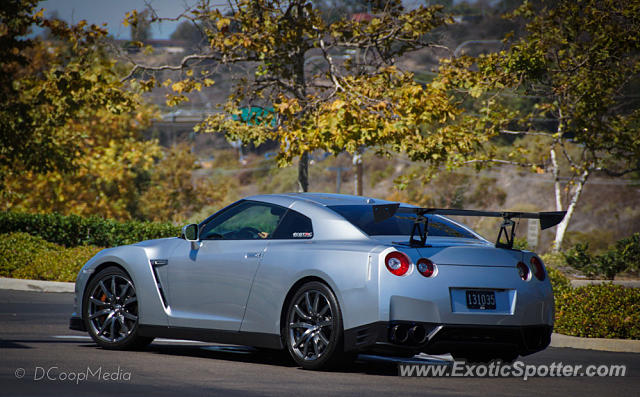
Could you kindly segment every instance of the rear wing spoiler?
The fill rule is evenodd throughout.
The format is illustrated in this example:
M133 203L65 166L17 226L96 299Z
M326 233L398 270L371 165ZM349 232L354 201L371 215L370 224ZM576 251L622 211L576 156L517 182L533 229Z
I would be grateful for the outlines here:
M428 223L429 219L426 215L450 215L482 217L489 217L504 218L495 244L496 248L503 248L512 249L513 247L515 232L515 222L511 219L539 219L542 230L552 227L560 223L564 217L567 211L541 212L536 213L524 212L507 212L432 208L402 207L397 203L392 204L387 204L373 205L373 213L375 222L380 222L392 217L397 214L407 214L416 216L409 218L414 220L411 236L409 242L410 246L425 246L428 234ZM506 241L502 241L503 236Z

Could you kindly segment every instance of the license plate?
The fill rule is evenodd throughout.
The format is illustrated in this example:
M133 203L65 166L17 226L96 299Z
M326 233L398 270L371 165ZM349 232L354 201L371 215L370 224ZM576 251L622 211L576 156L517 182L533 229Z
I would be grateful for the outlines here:
M467 290L466 293L466 300L468 309L492 310L496 310L496 306L495 291L489 291Z

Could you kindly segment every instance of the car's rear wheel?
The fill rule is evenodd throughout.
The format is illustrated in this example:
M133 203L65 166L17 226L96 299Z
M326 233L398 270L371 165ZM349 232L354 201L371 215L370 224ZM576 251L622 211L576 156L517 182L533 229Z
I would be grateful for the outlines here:
M138 302L135 287L129 275L119 267L112 266L102 270L89 282L83 302L83 319L91 337L101 347L109 349L127 349L138 348L148 345L153 338L143 337L138 334Z
M301 366L306 369L316 369L332 367L349 361L350 357L343 352L343 328L341 312L336 298L331 290L325 284L313 281L302 285L296 292L288 304L285 319L286 323L283 329L283 334L287 348L292 358Z

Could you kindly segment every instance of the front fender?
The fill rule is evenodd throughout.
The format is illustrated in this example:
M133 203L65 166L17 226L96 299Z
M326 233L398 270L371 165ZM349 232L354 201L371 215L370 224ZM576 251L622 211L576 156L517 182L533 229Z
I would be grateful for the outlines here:
M129 245L102 250L87 262L80 271L76 281L75 289L76 297L74 310L80 317L82 313L82 304L88 282L103 268L112 264L120 267L129 274L135 287L138 300L138 307L139 323L151 325L168 325L167 315L160 294L156 280L151 267L150 259L161 259L162 251L157 247L148 247Z

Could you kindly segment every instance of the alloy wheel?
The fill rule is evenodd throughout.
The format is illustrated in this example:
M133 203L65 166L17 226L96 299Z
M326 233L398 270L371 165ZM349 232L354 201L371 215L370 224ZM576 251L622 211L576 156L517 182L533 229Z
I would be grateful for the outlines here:
M93 335L101 341L109 343L117 343L122 341L133 333L138 323L138 304L135 289L131 281L122 275L110 274L99 280L94 286L88 299L88 322Z
M288 329L289 336L288 340L291 349L298 358L307 361L313 361L321 358L330 347L333 331L334 333L334 320L330 302L326 295L322 292L317 290L307 290L294 302L289 314Z

